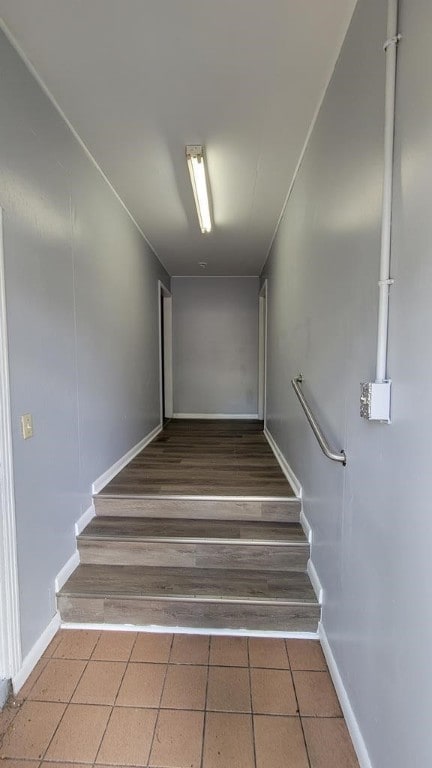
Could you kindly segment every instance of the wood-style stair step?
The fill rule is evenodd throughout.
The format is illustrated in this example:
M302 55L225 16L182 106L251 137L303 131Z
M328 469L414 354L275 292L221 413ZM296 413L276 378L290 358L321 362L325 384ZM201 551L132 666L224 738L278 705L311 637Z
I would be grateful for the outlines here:
M277 571L305 571L309 554L309 545L299 523L245 522L231 520L204 520L112 517L95 517L77 539L82 564L183 567L188 568L222 568Z
M171 517L176 518L256 521L289 522L298 522L301 509L301 500L293 496L281 497L260 497L172 495L157 495L115 494L101 493L94 496L95 511L97 516L114 516L164 518Z
M299 572L289 572L245 570L233 570L112 565L91 565L81 564L68 580L58 595L58 603L63 622L67 622L147 625L258 630L316 631L320 613L320 608L307 575Z

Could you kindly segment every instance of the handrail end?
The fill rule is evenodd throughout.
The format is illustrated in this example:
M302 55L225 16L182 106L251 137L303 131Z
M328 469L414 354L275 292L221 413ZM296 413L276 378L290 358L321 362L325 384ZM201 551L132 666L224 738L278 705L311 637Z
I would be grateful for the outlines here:
M347 465L347 458L346 454L344 450L341 450L340 452L343 457L343 461L342 464L345 468Z

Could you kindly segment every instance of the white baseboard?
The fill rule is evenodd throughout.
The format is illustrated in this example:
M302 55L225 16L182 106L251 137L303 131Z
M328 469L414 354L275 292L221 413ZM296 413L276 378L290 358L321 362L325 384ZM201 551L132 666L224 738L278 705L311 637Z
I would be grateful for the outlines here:
M57 594L77 567L79 565L80 559L78 550L77 549L65 564L57 575L55 579L55 590Z
M125 454L98 478L92 485L92 491L93 495L98 494L130 461L154 439L163 429L162 425L158 425L145 437Z
M75 535L78 536L86 527L95 516L95 509L93 503L81 516L75 524Z
M66 622L61 624L62 629L80 630L112 631L137 632L189 634L233 636L240 636L297 639L307 639L314 640L318 639L318 632L269 631L263 630L255 630L223 628L206 628L148 625L114 624L102 623L82 623Z
M309 576L310 580L318 601L321 606L323 603L324 591L320 580L317 572L313 563L311 559L309 559L307 565L307 572Z
M196 419L219 420L260 420L258 413L253 414L247 413L248 414L228 413L173 413L172 418L175 419Z
M361 768L373 768L361 731L353 710L341 676L324 628L320 621L318 631L319 637L321 644L333 682L353 745Z
M312 534L312 529L304 513L303 508L300 513L300 523L302 527L306 537L309 543L312 544L313 535Z
M298 498L302 498L302 488L300 483L281 451L267 427L264 427L264 434L282 470Z
M14 694L17 694L29 676L42 655L56 633L60 626L60 614L57 612L41 635L23 661L20 669L16 675L12 678L12 685Z
M9 695L10 689L10 680L6 679L0 679L0 712L7 701Z

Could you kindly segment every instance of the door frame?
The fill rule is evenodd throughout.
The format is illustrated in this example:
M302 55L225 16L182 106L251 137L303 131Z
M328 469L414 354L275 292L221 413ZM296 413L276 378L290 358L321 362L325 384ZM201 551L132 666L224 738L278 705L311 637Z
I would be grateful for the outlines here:
M17 552L12 437L7 326L4 251L3 209L0 208L0 505L0 679L11 679L17 674L21 666L22 660Z
M258 417L264 421L264 428L266 428L266 411L267 389L267 331L268 313L267 309L268 297L268 281L266 277L259 292L259 327L258 350Z
M166 418L171 418L173 414L173 375L172 352L172 293L164 284L161 280L158 280L158 315L159 337L159 390L160 412L160 424L163 428L164 411ZM162 337L162 310L163 312L163 340Z

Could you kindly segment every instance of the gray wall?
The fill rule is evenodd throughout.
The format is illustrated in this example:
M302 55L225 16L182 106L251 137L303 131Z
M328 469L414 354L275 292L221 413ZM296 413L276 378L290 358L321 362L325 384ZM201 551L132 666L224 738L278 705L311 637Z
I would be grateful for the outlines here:
M174 413L220 413L257 414L258 363L258 299L259 277L174 277L172 281L173 303L173 367Z
M0 37L0 92L1 114L0 151L0 203L4 210L4 240L9 341L22 637L23 653L27 653L55 612L54 578L75 549L74 523L90 503L91 483L159 423L158 360L158 277L168 282L168 277L117 199L8 42L2 33ZM34 438L24 442L20 436L20 414L31 411L34 419Z
M430 763L432 754L430 656L432 643L430 470L432 458L432 359L428 342L432 337L432 216L432 101L430 97L432 4L421 0L402 2L397 109L392 275L396 281L391 293L389 374L393 381L393 422L390 426L367 422L359 418L359 383L374 377L377 311L383 124L385 2L360 0L264 273L269 279L269 330L268 413L270 430L303 485L305 510L314 531L313 559L325 590L323 623L374 768L423 768ZM346 470L324 459L288 382L299 370L305 375L305 389L331 440L348 452Z

